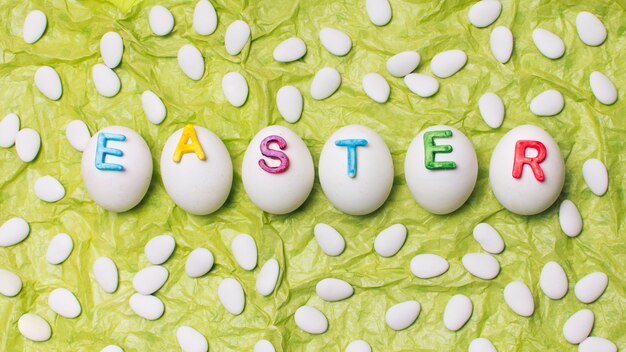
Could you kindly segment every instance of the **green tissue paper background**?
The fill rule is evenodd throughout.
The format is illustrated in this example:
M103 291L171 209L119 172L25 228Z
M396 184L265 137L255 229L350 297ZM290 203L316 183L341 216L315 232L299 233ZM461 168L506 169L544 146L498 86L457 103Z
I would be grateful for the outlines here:
M211 351L250 351L260 338L270 339L278 351L343 351L351 340L366 339L375 351L464 351L474 337L488 337L500 351L577 351L562 336L562 325L573 312L589 307L597 316L592 334L610 339L622 350L626 348L625 142L626 138L626 6L624 1L502 1L503 10L496 23L485 29L474 28L466 19L470 1L390 0L394 19L385 27L375 27L366 16L365 1L307 0L212 0L220 19L216 32L204 38L192 31L193 0L130 1L4 0L0 5L0 115L17 112L24 127L35 128L42 136L42 148L35 162L21 163L13 147L0 150L0 223L16 215L30 222L31 234L22 244L0 249L0 267L19 273L25 287L15 298L0 297L0 351L97 351L109 344L118 344L127 351L179 351L174 330L183 324L194 327L207 337ZM285 217L265 214L250 202L241 184L241 162L248 143L259 129L272 124L287 125L305 140L317 165L323 144L334 130L349 124L363 124L378 132L390 147L396 175L390 197L380 210L368 216L349 216L333 208L316 180L311 196L301 208ZM155 166L151 186L143 202L131 211L117 215L99 208L87 195L80 176L81 154L68 145L64 127L73 119L82 119L93 133L108 125L123 125L137 130L149 144ZM563 193L552 207L538 216L517 216L502 208L489 188L488 163L495 144L510 128L529 123L545 128L557 141L565 158L567 173ZM451 215L435 217L416 205L404 180L404 156L411 140L425 127L442 123L462 130L475 146L479 162L478 184L467 203ZM163 188L158 167L162 147L170 134L189 123L207 127L224 141L234 162L233 188L224 207L210 216L193 216L176 207ZM171 277L157 295L167 307L163 318L152 322L136 316L129 307L133 274L149 264L142 251L149 238L171 231L178 242L174 255L165 265ZM439 79L442 89L432 98L420 98L384 70L387 57L405 50L418 50L423 60L416 72L430 74L429 62L438 51L460 48L468 54L468 64L451 78ZM505 252L496 256L503 269L492 282L473 277L461 266L462 255L482 250L472 236L473 226L486 221L498 230L506 242ZM123 84L119 95L109 99L96 94L90 68L101 61L98 41L107 30L120 33L126 45L121 66L115 69ZM570 290L563 300L549 300L537 284L542 266L551 259L561 263L569 278ZM503 287L512 280L523 280L534 294L536 310L531 318L517 316L504 304ZM302 120L291 126L280 117L275 104L275 93L285 84L297 85L305 97ZM583 9L598 15L608 30L608 40L600 47L588 47L576 36L575 17ZM458 292L469 296L475 305L472 317L459 332L449 332L441 321L446 302ZM399 333L387 328L383 317L389 306L412 298L422 303L422 312L414 325ZM396 222L409 228L406 244L394 258L380 258L372 248L376 234ZM246 293L246 308L240 316L229 315L217 299L217 285L225 276L239 279ZM573 286L578 279L595 270L609 275L608 289L597 302L585 306L574 297ZM336 67L343 77L340 89L324 102L311 100L308 87L316 71L325 66ZM448 259L451 269L440 277L424 281L410 274L410 258L424 252L438 254ZM257 240L260 265L250 273L238 267L229 249L233 237L247 232ZM316 337L299 330L292 317L296 309L305 303L320 309L329 319L329 331ZM342 232L348 245L342 255L332 258L322 253L313 236L313 226L323 221ZM80 301L84 312L76 320L59 317L46 305L49 293L60 286L71 290ZM54 336L46 343L26 341L18 332L17 319L26 312L38 313L50 323ZM221 93L221 77L231 70L244 74L250 87L249 99L241 109L230 106ZM602 198L592 194L583 181L581 166L589 157L603 160L609 171L609 190ZM113 294L107 294L93 281L92 264L98 256L110 256L120 269L120 288ZM491 130L480 117L476 102L488 90L499 94L507 105L504 125ZM176 59L178 49L189 42L198 47L205 59L206 73L200 81L192 81L181 72ZM528 110L531 98L550 87L564 93L565 109L555 117L537 117ZM315 283L326 277L342 278L355 286L355 296L338 303L323 302L315 293ZM496 25L508 26L516 37L512 60L504 65L494 59L489 48L489 33ZM49 101L34 86L33 75L40 65L50 65L58 71L64 86L61 100ZM540 26L562 37L567 49L563 58L549 61L532 44L531 31ZM344 57L333 56L320 45L317 32L327 25L345 31L353 40L353 49ZM210 248L217 262L210 274L195 280L183 274L186 256L197 247ZM605 73L617 85L620 96L613 106L601 105L592 95L587 79L594 69ZM580 236L570 239L559 229L558 206L563 199L571 199L582 213L584 228ZM224 49L225 28L238 18L251 25L252 39L238 56L229 56ZM267 298L255 293L255 280L262 264L276 256L282 270L276 292ZM49 240L60 231L71 235L76 247L65 264L48 265L44 256ZM287 64L275 62L271 54L276 44L294 35L306 41L308 52L303 59ZM360 79L369 72L380 72L392 86L388 103L376 104L363 93ZM24 18L33 8L45 11L49 24L44 37L33 45L25 44L21 36ZM149 9L158 3L170 8L176 20L174 31L166 37L152 36L148 22ZM53 175L65 186L66 196L55 204L44 203L34 195L33 182L42 175ZM169 111L163 124L155 126L145 118L139 97L148 88L161 97Z

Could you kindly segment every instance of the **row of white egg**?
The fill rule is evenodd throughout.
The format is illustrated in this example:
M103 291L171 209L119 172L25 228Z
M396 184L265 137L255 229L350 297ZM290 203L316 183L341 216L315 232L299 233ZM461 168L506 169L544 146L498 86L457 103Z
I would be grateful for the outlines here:
M350 125L339 129L328 139L322 150L318 167L320 182L324 193L336 208L350 215L364 215L376 211L388 199L394 180L394 170L391 154L383 139L370 128L359 125ZM496 197L504 207L517 214L530 215L540 213L554 203L561 191L565 175L564 160L557 144L547 132L533 125L522 125L504 135L493 151L490 166L490 183ZM475 151L469 139L456 128L440 125L426 128L417 135L408 148L405 161L405 178L412 195L423 208L435 214L451 213L463 205L472 193L477 179L478 165ZM231 190L233 174L232 161L226 147L219 137L204 127L188 125L170 136L163 148L160 165L162 179L167 192L177 205L192 214L205 215L216 211L224 204ZM274 214L285 214L294 211L306 201L313 187L315 170L311 153L301 138L287 127L275 125L260 130L250 143L243 158L242 169L243 186L251 201L264 211ZM81 169L84 183L90 196L101 206L111 211L124 212L136 206L146 194L152 177L152 159L149 148L141 136L130 128L115 126L105 128L92 137L83 153Z

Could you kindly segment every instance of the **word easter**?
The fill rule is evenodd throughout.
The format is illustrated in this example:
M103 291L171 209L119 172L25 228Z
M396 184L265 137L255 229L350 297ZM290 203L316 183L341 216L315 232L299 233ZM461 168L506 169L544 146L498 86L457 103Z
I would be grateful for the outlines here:
M334 132L323 147L318 166L320 182L324 193L337 209L351 215L366 215L378 209L389 196L393 182L393 163L389 149L381 137L367 126L349 125ZM493 151L489 169L490 184L497 199L507 209L517 214L530 215L542 212L555 202L563 187L565 174L564 160L557 144L547 132L533 125L523 125L513 129L503 136ZM405 158L405 175L408 187L419 205L434 214L449 214L465 204L474 189L478 172L477 156L471 142L460 130L447 126L430 126L419 133L410 144ZM188 125L171 135L163 147L160 167L165 190L177 205L192 214L205 215L216 211L224 204L230 192L233 174L232 161L226 147L219 137L203 127ZM304 203L312 190L315 170L311 154L301 138L287 127L273 125L260 130L249 144L243 158L242 177L244 188L251 201L262 210L274 214L285 214L294 211ZM151 181L153 165L148 146L141 136L129 128L114 126L105 128L92 137L83 154L81 168L85 188L97 204L113 212L124 212L136 206L144 197Z

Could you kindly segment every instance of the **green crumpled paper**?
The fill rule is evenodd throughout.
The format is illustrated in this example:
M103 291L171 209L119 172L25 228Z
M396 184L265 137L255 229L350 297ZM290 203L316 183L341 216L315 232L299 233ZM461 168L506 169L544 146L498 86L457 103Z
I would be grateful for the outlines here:
M43 140L40 154L33 163L20 162L14 148L0 150L0 222L17 215L31 223L31 235L21 244L0 250L0 267L17 272L25 283L22 292L15 298L0 297L0 351L97 351L111 343L130 351L178 351L175 332L180 325L191 325L207 337L211 351L251 351L258 339L269 339L279 351L342 351L352 339L366 339L376 351L464 351L474 337L488 337L500 351L576 351L561 335L564 321L578 309L589 308L597 315L592 334L610 339L621 349L626 349L625 140L626 6L623 0L502 1L504 10L493 26L477 29L467 21L468 1L391 0L393 19L389 25L377 28L366 18L365 1L307 0L212 0L220 19L216 33L202 38L191 29L195 0L116 1L4 0L1 5L0 115L17 112L24 126L38 130ZM327 201L317 179L311 195L302 208L284 217L265 214L252 204L243 190L240 171L243 154L254 133L270 124L288 125L304 139L317 163L323 143L333 131L349 123L370 126L384 138L392 153L395 171L394 187L386 204L372 215L357 217L340 213ZM65 126L73 119L84 120L92 133L108 125L124 125L139 131L150 147L156 169L144 202L131 211L117 215L99 208L87 195L80 176L80 153L71 148L65 137ZM566 160L567 176L562 194L553 207L538 216L517 216L500 207L488 183L488 161L496 143L510 128L529 123L545 128L557 141ZM448 216L433 216L414 203L403 175L404 156L411 140L423 127L444 123L462 130L474 144L479 160L479 176L473 195L461 209ZM162 187L158 164L162 147L169 135L189 122L207 127L223 139L232 157L236 174L230 197L223 208L210 216L191 216L175 206ZM142 251L149 238L169 231L174 234L178 247L166 265L171 277L157 295L167 307L163 318L153 322L136 316L129 307L133 274L149 264ZM423 99L410 92L401 79L391 77L383 67L388 56L404 50L418 50L423 60L417 72L430 74L429 61L437 52L457 48L467 52L468 64L451 78L440 79L441 89L433 98ZM459 259L466 253L482 250L471 236L474 225L486 220L505 238L506 250L497 257L503 269L493 281L478 280L465 271ZM124 40L125 50L121 66L115 70L122 82L122 91L112 99L96 94L90 68L100 61L99 38L107 31L117 31ZM538 279L543 264L554 259L566 269L571 289L563 300L551 301L539 290ZM528 283L535 298L536 311L530 319L515 315L504 303L502 288L513 279ZM288 83L297 86L304 94L304 116L293 126L281 119L274 102L277 90ZM608 40L598 48L584 45L576 35L575 16L584 9L598 15L608 30ZM468 295L474 303L473 317L459 332L448 332L441 319L448 299L458 293ZM397 256L382 259L373 250L373 241L378 232L397 222L408 227L408 240ZM411 299L421 302L422 311L414 326L397 333L386 326L383 315L392 304ZM225 276L239 279L246 293L246 309L240 316L230 316L217 300L217 285ZM422 280L412 276L408 265L413 256L427 251L449 259L450 271L436 279ZM585 306L573 296L574 282L594 270L609 275L608 289L597 302ZM229 244L238 233L250 233L259 247L259 266L250 273L239 268L232 257ZM341 89L325 101L313 101L308 88L315 72L325 66L336 67L342 75ZM314 239L313 226L320 221L333 225L344 235L348 246L342 256L331 258L322 253ZM24 339L17 330L17 319L26 312L38 313L51 323L53 335L50 341L38 344ZM83 308L82 316L70 320L55 315L46 304L50 291L61 286L75 293ZM198 83L185 77L177 65L176 53L187 42L196 45L205 57L206 73ZM492 131L482 120L477 109L478 98L487 91L497 92L506 103L504 126ZM600 158L609 169L609 191L602 197L593 196L584 183L581 166L589 158ZM250 86L249 99L241 109L230 106L221 93L221 77L229 71L242 72ZM113 258L121 272L118 292L108 295L96 284L91 273L94 260L101 255ZM292 314L304 303L320 309L329 318L329 330L323 335L310 335L296 327ZM58 102L48 100L34 88L33 74L40 65L52 65L61 75L64 93ZM542 56L532 44L531 31L538 26L556 32L566 43L565 57L553 61ZM489 33L497 25L509 26L516 37L512 60L503 66L492 57L489 47ZM565 95L565 109L555 117L536 117L527 108L533 96L552 87ZM326 277L342 278L355 286L355 295L343 302L325 303L315 294L315 283ZM317 32L326 25L349 33L355 45L346 57L335 57L320 46ZM236 19L243 19L252 27L252 40L238 56L229 56L224 49L224 29ZM587 77L595 69L607 74L617 86L621 96L613 106L601 105L591 94ZM581 211L585 227L580 237L568 238L558 227L558 203L570 198ZM207 276L194 280L184 274L185 257L198 246L211 249L217 264ZM50 21L45 36L34 45L25 44L20 36L24 18L31 9L42 9ZM278 43L294 34L308 43L306 57L289 65L273 61L272 51ZM260 265L275 256L281 267L279 286L273 295L263 298L254 289ZM47 265L44 256L49 240L60 231L72 235L76 248L63 265ZM143 114L139 97L146 88L155 91L165 102L169 115L161 126L151 125ZM384 75L391 85L390 101L377 105L362 92L361 78L371 71ZM58 203L46 204L35 197L34 180L48 174L60 179L68 194ZM148 23L149 9L158 3L170 8L176 21L173 33L165 37L152 36Z

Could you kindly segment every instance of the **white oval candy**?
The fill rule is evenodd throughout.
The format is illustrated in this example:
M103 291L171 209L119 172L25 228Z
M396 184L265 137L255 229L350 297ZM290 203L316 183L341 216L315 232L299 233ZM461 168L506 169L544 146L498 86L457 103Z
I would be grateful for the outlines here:
M579 346L578 352L617 352L617 346L611 341L602 337L590 336L582 342Z
M20 129L20 121L18 116L13 113L9 113L0 122L0 147L7 148L12 146L15 142L16 136Z
M102 37L100 41L100 49L101 55L105 65L111 69L116 68L120 64L122 57L124 48L123 41L121 37L118 33L114 32L106 32Z
M477 338L473 340L472 340L469 346L468 351L469 352L497 352L496 348L495 347L491 342L491 341L485 338Z
M257 263L257 248L255 240L250 235L246 234L240 234L232 241L231 248L236 261L243 269L248 271L252 270L256 267Z
M271 342L267 340L263 339L261 340L260 340L255 344L253 352L275 352L275 349Z
M414 323L419 315L421 308L420 304L414 300L410 300L394 305L388 309L385 316L385 320L388 326L392 329L398 331L406 329Z
M449 77L453 75L466 65L467 59L467 55L463 51L454 49L442 52L437 54L432 58L430 66L433 74L441 78L445 78Z
M481 96L478 103L479 109L481 116L488 126L492 128L497 128L501 126L505 113L505 108L504 104L502 100L499 96L494 93L488 92ZM490 2L495 0L486 0Z
M496 60L504 64L504 63L508 62L512 54L514 40L511 30L507 27L499 26L494 28L490 36L490 45L491 51Z
M4 269L0 269L0 294L9 297L13 297L17 295L21 291L22 287L22 281L18 275L10 271Z
M34 78L35 84L38 89L43 95L52 100L58 100L62 95L62 86L60 78L56 70L49 66L43 66L38 68L35 74Z
M287 39L282 42L274 49L273 56L276 61L285 63L295 61L300 59L306 54L307 50L306 45L303 40L297 37L292 37Z
M277 93L276 98L276 102L278 110L282 117L288 122L293 123L297 122L300 118L302 113L303 107L303 99L301 94L299 90L293 86L290 85L281 87Z
M347 55L350 50L352 46L352 42L349 36L345 33L339 30L332 28L327 27L320 30L319 34L319 38L321 43L328 51L334 55L339 56L343 56Z
M273 292L276 286L279 275L279 262L274 258L270 258L262 267L258 275L256 282L256 288L257 292L263 296L267 296Z
M218 288L218 296L220 301L226 310L232 314L237 315L241 314L244 309L245 305L245 295L243 289L241 285L236 279L230 278L226 278L221 281Z
M96 64L92 69L92 78L94 82L97 92L101 95L105 97L112 97L118 94L120 89L121 85L119 78L115 72L111 69L105 65L101 64Z
M540 287L546 296L552 299L558 300L564 297L568 290L568 280L564 269L557 263L553 261L550 261L543 266L539 279Z
M414 71L418 66L420 62L420 56L417 52L413 51L404 51L393 56L388 59L386 63L386 68L391 75L395 77L404 77Z
M484 253L470 253L463 256L462 263L466 270L471 274L481 279L490 280L494 278L498 275L500 271L500 267L499 263L497 259L491 255Z
M439 276L446 272L450 268L447 260L440 256L433 254L426 253L424 254L419 254L412 258L410 265L411 272L416 276L423 279L427 279Z
M593 71L590 76L590 83L591 89L594 95L601 103L606 105L610 105L616 102L618 95L617 90L613 82L605 75L597 71Z
M585 182L589 188L595 195L600 196L604 195L606 193L608 186L608 175L606 167L600 160L596 159L589 159L583 164L582 171Z
M366 0L366 11L368 16L372 23L378 26L383 26L389 23L392 17L392 13L390 5L388 0Z
M343 238L339 232L335 229L329 225L320 223L315 225L314 232L315 238L323 252L330 256L338 256L344 251L345 247L345 242Z
M21 242L29 235L30 229L29 225L23 218L14 217L4 222L0 228L0 247L5 247L12 246Z
M65 196L65 190L62 184L55 178L51 176L47 175L39 178L35 181L34 187L34 191L37 197L46 202L57 202Z
M562 230L567 236L571 237L575 237L579 235L582 230L582 218L578 209L574 203L570 200L565 199L561 204L559 210L559 222Z
M158 125L165 119L166 115L166 108L161 99L153 91L147 90L142 93L141 100L143 109L146 116L149 121L154 124Z
M444 324L450 331L456 331L462 328L471 317L473 310L473 304L469 297L461 294L456 294L448 302L445 308L443 318Z
M205 248L197 248L191 252L188 256L186 260L185 267L185 273L189 276L193 278L201 277L210 271L213 266L214 262L214 257L211 251Z
M302 306L296 310L294 317L296 323L298 327L304 331L313 334L321 334L327 331L328 327L328 321L322 312L317 309L313 307L307 306Z
M99 352L124 352L124 350L118 346L116 345L108 345Z
M363 77L362 83L365 93L373 100L379 103L384 103L388 100L390 92L390 88L388 83L383 76L377 73L369 73Z
M78 317L82 311L81 306L75 295L68 290L64 288L57 288L51 292L48 298L48 304L52 311L66 318L72 319Z
M38 41L43 35L46 29L47 25L47 17L42 11L38 10L33 10L26 17L23 25L23 29L22 33L24 41L29 44L32 44Z
M209 349L208 343L204 335L195 329L188 326L182 326L177 329L176 334L177 340L183 352L207 352Z
M587 275L578 281L575 286L574 289L576 297L583 303L591 303L597 300L604 292L608 284L608 277L605 273L601 272L594 272Z
M541 28L538 28L533 31L532 36L533 41L538 50L546 57L552 59L557 59L564 55L565 50L565 46L561 38L552 32Z
M82 152L87 146L91 137L91 135L85 123L81 120L72 120L66 127L66 137L73 148L77 150Z
M175 248L176 243L174 238L169 233L154 237L148 241L144 248L144 253L149 262L154 265L159 265L165 263L169 259L173 252Z
M601 21L594 15L586 11L583 11L577 14L576 21L576 27L578 35L583 42L588 45L593 46L599 46L605 41L607 36L607 32L605 27Z
M156 5L151 8L149 15L149 23L152 31L155 35L160 36L164 36L170 33L174 26L174 18L171 12L166 8L160 5Z
M150 295L154 293L160 289L165 283L169 277L169 273L167 269L163 267L158 265L154 265L145 268L139 271L134 277L132 283L135 290L139 293L143 295Z
M248 95L248 87L247 83L245 79L240 73L236 72L229 72L223 77L222 82L222 90L225 97L229 102L232 105L236 107L240 107L244 104L247 99Z
M355 340L350 343L346 348L344 352L372 352L371 346L366 341L362 340Z
M108 293L112 293L117 290L119 281L118 276L118 270L114 262L110 258L106 257L99 257L94 263L93 268L93 272L97 283L101 286L104 291Z
M316 286L316 292L321 299L330 302L334 302L346 299L350 297L354 294L354 288L346 281L334 278L327 278L318 282Z
M492 24L499 17L501 12L502 6L499 0L482 0L484 1L479 1L470 7L468 14L468 18L471 24L476 27L481 28L486 27Z
M495 228L493 228L490 224L484 223L480 223L474 227L473 232L473 236L475 240L479 243L484 250L490 253L494 254L498 254L503 251L505 246L504 242L502 238Z
M310 92L313 99L318 100L322 100L327 98L331 96L339 87L341 83L341 77L339 73L336 69L329 67L325 67L318 71L314 77L310 88Z
M51 330L50 326L48 322L38 315L33 313L27 313L22 315L18 321L18 329L23 336L32 341L41 342L49 340L51 336Z
M18 132L15 138L15 146L18 156L21 160L25 162L29 162L34 160L38 154L41 146L41 140L38 132L33 129L28 128L24 128Z
M249 25L245 22L241 20L236 20L228 27L225 33L225 47L227 52L231 55L238 55L242 50L248 41L250 37L250 29Z
M395 255L401 248L405 242L407 234L407 230L405 226L401 224L394 224L380 232L375 239L374 244L374 249L380 256L385 257L390 257Z
M437 93L439 89L439 85L438 81L434 78L430 76L422 74L416 73L410 73L404 77L404 81L407 86L411 91L419 96L424 98L429 97Z
M531 292L527 285L520 281L513 281L507 285L504 290L504 298L506 303L513 311L519 315L527 317L531 316L534 312L534 300Z
M530 104L530 109L535 115L540 116L553 116L561 112L564 106L564 99L561 93L553 89L551 89L543 92L533 98Z
M563 327L563 335L568 342L574 344L579 344L585 340L590 334L594 324L595 319L594 314L590 309L581 309L568 318Z
M215 9L211 3L207 0L199 0L194 9L193 18L193 27L196 32L201 35L209 35L213 33L216 29L218 21L217 15Z
M190 44L186 44L179 49L177 56L179 66L186 75L191 79L196 81L201 79L204 73L204 60L202 55L198 49L194 46Z
M46 254L46 259L48 263L55 265L61 264L68 258L72 251L74 246L72 238L67 234L63 233L59 233L53 237L48 246Z
M132 309L136 314L145 319L150 320L155 320L160 318L163 314L165 308L162 301L158 298L154 296L150 295L143 295L139 293L135 293L130 299L129 303Z

